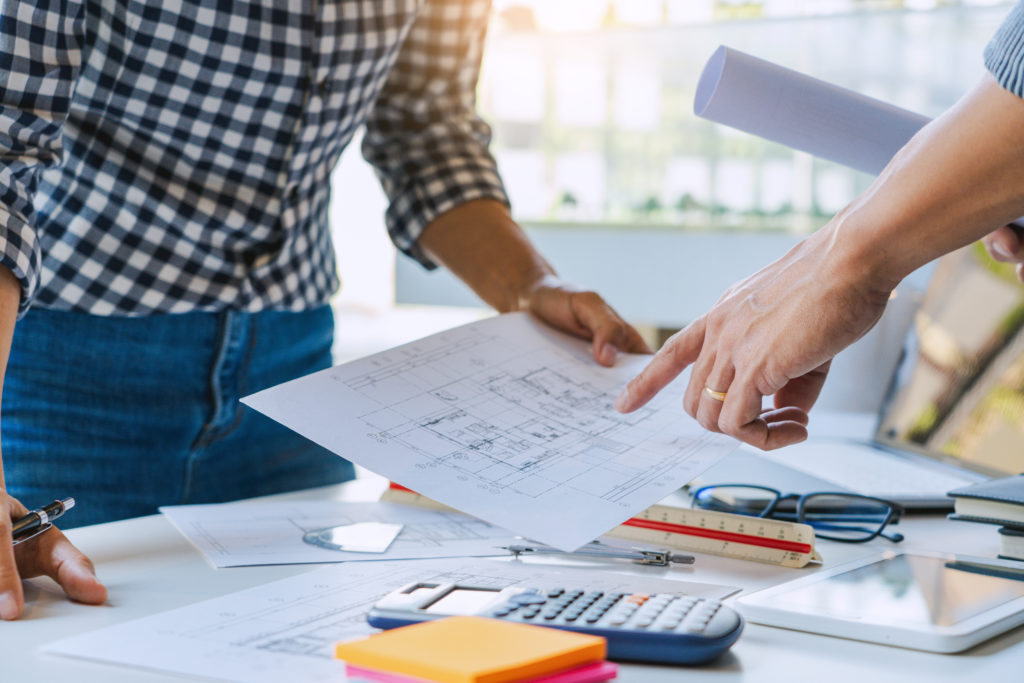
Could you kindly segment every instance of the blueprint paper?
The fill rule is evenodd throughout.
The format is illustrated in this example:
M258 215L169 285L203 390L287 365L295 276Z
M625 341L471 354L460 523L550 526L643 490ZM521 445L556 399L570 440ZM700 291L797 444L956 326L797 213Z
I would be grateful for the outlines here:
M431 510L391 503L314 501L310 502L254 502L160 507L160 511L217 568L260 565L507 555L499 547L518 542L514 534L458 512ZM306 531L327 527L362 522L378 522L404 524L404 528L387 550L381 553L347 552L326 549L303 542L302 537Z
M518 584L543 588L559 586L592 590L653 593L679 593L719 600L739 590L734 587L559 568L515 562L451 560L425 560L408 562L348 563L326 567L265 585L59 641L44 648L50 653L204 678L249 683L279 683L286 681L337 683L345 680L344 664L333 658L333 643L372 633L364 618L371 606L388 592L415 581L434 583L460 582L496 588Z
M873 175L881 172L891 159L930 118L752 56L721 45L708 61L699 80L694 103L694 114Z
M245 403L345 458L433 499L515 533L568 551L580 547L682 486L736 448L737 441L705 430L681 409L685 377L676 380L645 407L625 416L611 408L617 393L649 362L650 356L621 354L615 368L601 368L592 357L589 343L552 330L521 312L472 323L268 389L243 399Z

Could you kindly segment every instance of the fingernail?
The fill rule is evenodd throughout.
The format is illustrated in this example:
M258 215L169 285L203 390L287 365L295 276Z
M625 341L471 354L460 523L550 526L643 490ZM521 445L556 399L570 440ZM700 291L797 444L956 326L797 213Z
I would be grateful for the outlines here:
M1000 258L1009 261L1014 259L1013 255L1008 252L1002 245L997 242L993 241L990 246L992 251Z
M620 412L625 412L630 400L629 391L628 386L622 390L615 400L613 405L614 409Z
M605 343L601 349L601 357L606 364L611 365L615 362L617 354L617 350L615 346L609 343Z
M4 620L13 620L17 618L18 612L17 602L14 595L9 592L0 593L0 617Z

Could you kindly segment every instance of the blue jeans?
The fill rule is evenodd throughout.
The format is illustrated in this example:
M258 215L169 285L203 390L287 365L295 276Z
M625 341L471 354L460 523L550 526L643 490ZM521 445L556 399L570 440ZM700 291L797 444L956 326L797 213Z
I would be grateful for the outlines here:
M344 481L353 477L353 465L238 402L241 396L330 366L333 334L333 312L326 306L306 312L196 313L139 317L111 317L33 309L17 324L3 391L2 414L2 452L8 492L32 508L59 497L74 496L78 505L60 521L65 528L155 513L160 505L218 502Z

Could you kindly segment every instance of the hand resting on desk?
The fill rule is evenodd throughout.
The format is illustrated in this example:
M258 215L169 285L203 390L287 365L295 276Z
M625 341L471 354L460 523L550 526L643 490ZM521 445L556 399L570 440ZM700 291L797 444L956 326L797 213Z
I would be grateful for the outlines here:
M0 488L0 617L6 620L17 619L25 608L21 580L43 575L49 576L61 586L70 599L89 604L101 604L107 599L107 590L96 578L92 562L71 543L57 528L53 528L30 540L20 543L16 548L12 544L12 521L25 515L28 511L23 505Z

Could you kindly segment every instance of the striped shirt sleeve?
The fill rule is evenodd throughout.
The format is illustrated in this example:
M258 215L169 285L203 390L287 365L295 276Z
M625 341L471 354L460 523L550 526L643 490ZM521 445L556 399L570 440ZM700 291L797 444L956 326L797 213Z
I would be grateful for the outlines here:
M509 203L493 158L488 149L492 131L476 113L475 93L491 2L480 0L427 0L404 42L396 62L369 117L362 150L365 158L375 167L391 203L384 217L391 237L396 246L428 268L436 267L416 244L424 228L441 214L469 200L487 198Z
M984 51L984 64L1003 88L1020 97L1024 97L1024 0L1014 6Z
M38 288L41 265L41 252L34 224L33 199L40 169L58 164L62 159L61 131L80 66L84 28L83 5L73 0L40 0L36 2L0 1L0 264L9 268L20 281L22 288L19 316L24 313Z

